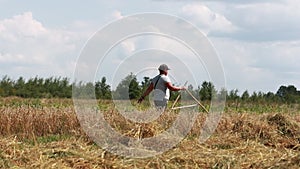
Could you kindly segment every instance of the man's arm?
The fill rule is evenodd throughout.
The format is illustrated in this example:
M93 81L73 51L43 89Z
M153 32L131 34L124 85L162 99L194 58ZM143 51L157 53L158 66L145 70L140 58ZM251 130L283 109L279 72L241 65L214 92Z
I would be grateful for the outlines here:
M174 91L185 90L185 87L177 87L172 85L171 82L167 82L166 85L169 90Z
M153 83L151 83L146 90L143 95L139 98L138 103L141 103L147 95L151 94L150 93L154 88L154 87Z

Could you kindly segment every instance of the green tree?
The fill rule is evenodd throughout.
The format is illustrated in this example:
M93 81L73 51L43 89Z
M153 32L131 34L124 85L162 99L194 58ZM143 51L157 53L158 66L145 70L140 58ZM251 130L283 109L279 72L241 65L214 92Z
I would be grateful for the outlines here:
M139 81L138 83L137 79L135 75L131 81L130 80L129 89L129 98L132 99L137 99L139 98L141 93L141 89L139 85Z
M259 91L257 95L257 101L260 102L264 102L265 101L264 98L264 93L260 91Z
M94 99L95 93L95 87L93 83L91 82L84 83L81 81L77 83L74 82L73 87L73 94L75 97L76 98L93 99Z
M230 100L235 100L239 99L238 91L239 90L235 89L233 91L232 89L229 93L228 98Z
M61 91L61 96L59 97L67 98L71 98L72 96L72 87L70 83L68 78L63 78L61 81L60 86L62 93Z
M218 94L218 98L219 100L223 100L227 98L228 93L226 89L225 88L221 88L220 92Z
M280 86L280 88L278 90L276 94L282 101L290 103L296 103L299 98L298 92L295 86L291 85L287 86L288 87L284 86Z
M207 100L211 100L214 95L215 97L217 92L214 86L211 82L208 82L204 81L201 86L200 90L199 91L200 98L202 101Z
M147 89L151 82L150 78L148 77L143 77L143 81L141 83L141 87L143 93L146 89Z
M15 94L14 91L13 84L14 86L14 81L10 78L8 76L4 76L1 81L0 84L0 90L1 88L0 93L1 91L0 96L1 96L5 97L14 95Z
M116 88L115 92L113 92L113 95L115 99L136 99L140 96L141 90L141 89L137 80L136 76L131 73L128 75L122 80L121 81Z
M247 101L248 100L250 96L247 90L246 91L245 90L241 96L241 98L243 101Z
M258 95L256 91L254 91L250 97L250 100L253 102L257 102L258 98Z
M274 93L270 92L269 92L265 94L264 95L264 99L268 102L277 102L278 101L277 97L278 98Z
M26 83L24 78L23 77L19 77L19 78L16 82L14 86L14 87L16 91L16 96L21 97L25 97L26 95L26 88L25 83Z
M110 87L107 83L106 85L106 79L107 78L103 77L100 79L102 80L95 83L95 88L96 98L99 99L111 99L111 92Z

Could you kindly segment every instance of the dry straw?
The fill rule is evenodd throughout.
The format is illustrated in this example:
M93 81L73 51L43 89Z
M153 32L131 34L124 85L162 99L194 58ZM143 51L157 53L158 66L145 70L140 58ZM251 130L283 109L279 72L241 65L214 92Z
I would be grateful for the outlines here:
M222 118L216 131L205 143L199 145L198 138L200 129L206 116L205 114L200 114L196 120L192 129L186 138L177 146L161 155L150 158L142 159L132 159L120 157L105 151L91 141L84 133L81 129L71 104L70 100L45 100L34 107L32 103L27 104L28 100L21 99L7 100L2 100L0 110L0 168L299 168L300 164L300 117L299 113L267 113L263 114L249 113L232 113L228 112L224 113ZM116 129L128 136L142 138L151 137L167 129L176 117L176 112L168 111L162 115L154 122L147 124L132 123L121 116L112 106L110 102L100 102L100 104L105 104L105 116L108 122ZM18 105L11 102L18 102Z

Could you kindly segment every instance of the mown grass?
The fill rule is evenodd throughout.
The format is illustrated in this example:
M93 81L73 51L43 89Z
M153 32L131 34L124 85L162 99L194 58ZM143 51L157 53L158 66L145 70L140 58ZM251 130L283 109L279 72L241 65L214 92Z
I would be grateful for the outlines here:
M255 113L255 108L249 110L234 105L227 108L214 134L205 142L201 144L198 141L199 133L206 115L200 113L192 129L184 140L172 149L158 156L140 159L134 159L118 156L104 150L93 142L83 131L77 119L71 100L66 99L49 99L43 100L11 98L0 98L0 168L217 168L299 168L300 164L300 113L297 105L279 105L280 109L276 112L275 108ZM143 130L138 130L138 124L129 121L117 112L110 101L99 101L99 107L103 112L107 121L120 132L131 137L151 137L165 130L174 120L177 114L170 110L151 123L147 124L142 124ZM278 105L268 105L274 108Z

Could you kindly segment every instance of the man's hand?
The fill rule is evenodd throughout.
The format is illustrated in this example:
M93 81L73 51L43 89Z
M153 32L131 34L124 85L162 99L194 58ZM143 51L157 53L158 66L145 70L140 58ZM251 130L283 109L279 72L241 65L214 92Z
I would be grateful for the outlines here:
M138 99L138 103L141 103L144 99L144 97L142 96Z
M184 86L180 87L180 90L186 90L186 88L187 87Z

